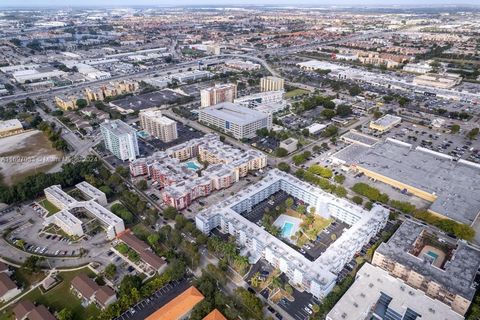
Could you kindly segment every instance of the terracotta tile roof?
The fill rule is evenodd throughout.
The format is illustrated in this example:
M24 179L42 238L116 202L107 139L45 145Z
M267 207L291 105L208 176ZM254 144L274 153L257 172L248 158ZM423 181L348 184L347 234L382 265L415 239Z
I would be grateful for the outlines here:
M146 320L176 320L180 319L194 308L196 304L202 301L204 298L203 294L197 289L195 287L191 286L171 301L146 318Z
M13 289L15 289L18 287L17 286L6 273L0 273L0 297L4 296L7 292Z
M99 290L99 286L93 279L89 278L87 274L83 273L74 278L71 283L71 284L75 290L76 289L84 298L89 299L93 296L96 291Z
M203 318L203 320L227 320L227 319L221 312L216 309L213 310L213 311L208 314L208 315Z

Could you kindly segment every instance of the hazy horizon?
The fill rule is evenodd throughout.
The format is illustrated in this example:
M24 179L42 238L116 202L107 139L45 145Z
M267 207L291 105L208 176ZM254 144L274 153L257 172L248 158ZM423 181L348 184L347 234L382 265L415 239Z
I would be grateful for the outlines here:
M427 0L419 2L418 0L398 0L394 1L382 0L337 0L333 4L331 0L302 0L298 1L286 0L261 0L257 1L247 0L239 0L235 1L227 0L168 0L164 1L152 0L85 0L80 2L73 0L22 0L20 4L18 0L0 0L0 7L97 7L102 6L106 7L121 6L163 6L167 7L182 6L199 6L203 5L208 6L307 6L325 6L329 7L342 6L346 6L365 7L369 6L382 7L390 7L394 6L409 7L446 6L480 6L479 0L462 0L458 1L452 0Z

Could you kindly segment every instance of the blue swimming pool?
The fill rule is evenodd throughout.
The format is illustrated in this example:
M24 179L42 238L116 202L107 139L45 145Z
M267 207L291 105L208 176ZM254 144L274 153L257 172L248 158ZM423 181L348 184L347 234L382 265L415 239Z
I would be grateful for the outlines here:
M187 162L184 164L186 165L188 169L195 170L195 171L199 169L200 169L200 165L199 167L195 162L191 161Z
M438 254L435 253L431 251L427 251L429 252L425 253L434 259L434 261L438 258Z
M282 237L286 238L290 238L292 236L292 232L294 225L294 224L289 222L285 222L282 227L281 231L282 235Z

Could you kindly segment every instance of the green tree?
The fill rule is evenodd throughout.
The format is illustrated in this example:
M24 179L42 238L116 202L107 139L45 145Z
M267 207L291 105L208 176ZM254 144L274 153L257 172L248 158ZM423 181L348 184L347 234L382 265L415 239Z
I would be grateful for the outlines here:
M467 136L470 140L474 140L478 136L480 129L477 127L472 129L468 132Z
M279 170L289 173L287 172L290 172L290 165L288 165L288 164L284 162L280 162L277 166Z
M149 235L148 234L147 241L148 243L151 247L156 248L158 245L160 238L160 236L158 234L154 233Z
M455 133L454 134L459 132L460 130L460 126L458 124L455 124L451 125L450 129L451 133Z
M290 197L285 200L285 204L287 208L292 208L292 207L294 203L294 202L293 198Z
M288 155L288 151L286 149L279 147L275 150L275 155L278 157L284 157Z
M77 99L76 102L76 106L81 109L82 108L86 107L87 105L88 107L88 103L87 100L83 99Z
M354 196L353 198L352 196L352 202L353 202L358 205L360 205L364 202L363 201L362 197L358 196Z
M112 279L114 278L117 271L117 268L115 264L111 263L110 264L109 263L105 269L105 274L106 278L111 280Z
M57 313L57 316L58 320L73 320L73 314L71 310L66 308L63 309Z
M165 219L169 220L173 220L177 216L178 212L176 208L170 206L163 210L163 215Z
M142 179L138 181L136 185L138 189L143 190L141 191L147 190L148 186L147 181L143 179Z
M346 105L342 104L344 105L339 105L336 109L337 116L338 115L344 117L352 114L352 107L350 105Z

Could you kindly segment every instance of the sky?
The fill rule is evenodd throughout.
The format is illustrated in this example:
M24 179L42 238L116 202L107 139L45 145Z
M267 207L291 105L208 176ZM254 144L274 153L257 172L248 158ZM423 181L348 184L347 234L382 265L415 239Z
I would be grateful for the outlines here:
M92 6L137 6L141 5L166 6L193 5L248 5L252 4L259 5L300 5L323 6L408 6L463 5L476 5L480 6L480 0L80 0L82 1L74 0L0 0L0 7L17 7L68 6L81 6L85 7Z

